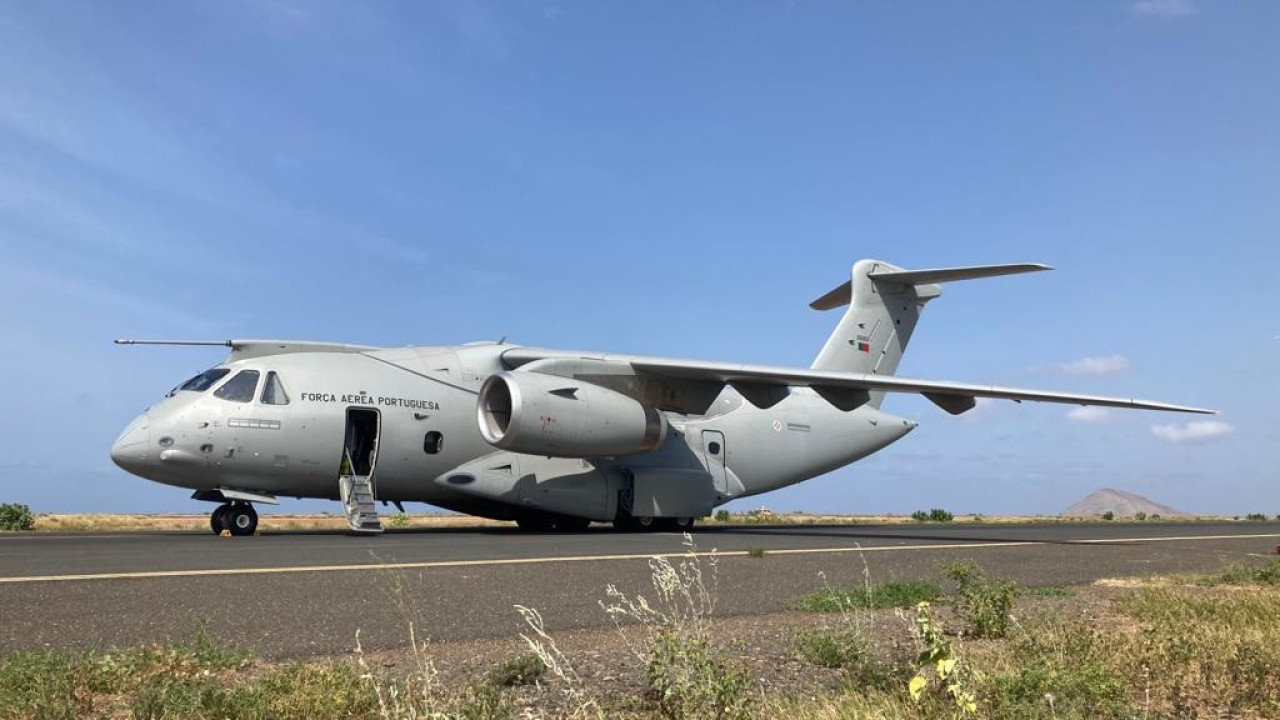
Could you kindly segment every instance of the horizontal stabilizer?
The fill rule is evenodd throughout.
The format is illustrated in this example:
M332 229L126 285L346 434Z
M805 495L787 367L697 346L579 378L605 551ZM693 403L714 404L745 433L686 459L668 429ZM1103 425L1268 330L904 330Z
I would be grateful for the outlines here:
M1036 263L1020 263L999 265L945 268L918 270L873 270L865 276L877 283L890 283L902 285L923 285L969 279L976 279L1051 270L1052 266ZM847 281L809 304L812 309L823 311L838 308L849 304L852 296L852 281Z
M1037 263L1021 263L1015 264L896 271L873 271L867 276L876 282L890 282L907 285L915 285L937 283L960 280L976 279L1051 270L1050 266Z

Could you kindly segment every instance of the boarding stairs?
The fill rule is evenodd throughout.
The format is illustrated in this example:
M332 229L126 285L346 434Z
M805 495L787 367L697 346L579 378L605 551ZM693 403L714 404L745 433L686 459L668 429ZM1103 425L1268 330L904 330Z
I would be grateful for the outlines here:
M359 475L352 472L349 458L344 456L343 471L339 476L340 493L349 527L352 532L362 534L376 534L384 531L376 508L372 475Z

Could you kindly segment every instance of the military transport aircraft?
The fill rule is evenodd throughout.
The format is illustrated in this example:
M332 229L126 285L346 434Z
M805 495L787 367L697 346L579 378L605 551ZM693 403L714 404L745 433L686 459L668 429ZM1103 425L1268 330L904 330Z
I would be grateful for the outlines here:
M211 515L212 531L251 536L258 525L253 503L276 503L278 496L340 499L352 532L381 532L376 502L420 501L467 514L516 521L523 530L574 531L598 520L626 530L685 530L722 503L798 483L853 462L898 441L917 424L881 411L885 393L919 393L952 415L973 409L977 397L1199 413L1213 411L1146 401L894 377L924 304L940 295L940 282L1049 270L1034 263L908 271L881 261L863 260L853 265L851 279L810 304L817 311L850 306L809 369L775 367L536 348L497 342L401 348L278 340L180 341L119 340L120 344L192 344L230 347L227 360L179 385L132 422L111 448L113 462L129 472L160 483L194 489L193 498L220 503Z

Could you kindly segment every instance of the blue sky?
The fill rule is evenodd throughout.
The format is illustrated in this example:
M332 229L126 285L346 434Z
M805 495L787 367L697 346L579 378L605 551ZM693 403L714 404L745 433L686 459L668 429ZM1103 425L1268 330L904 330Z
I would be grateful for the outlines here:
M1220 408L1219 424L1187 427L1188 417L1122 411L1071 417L1063 406L990 403L954 419L918 397L892 396L884 409L922 421L911 436L873 458L753 502L780 509L898 512L940 505L958 512L1056 512L1098 486L1120 487L1193 512L1280 512L1280 319L1277 315L1280 199L1280 4L1162 0L1038 3L557 2L0 2L0 291L7 411L0 425L0 501L22 501L41 511L204 511L182 491L133 478L111 466L106 450L123 425L173 384L222 359L217 350L113 348L112 337L287 337L383 344L443 344L503 336L529 344L807 366L838 318L806 304L845 279L854 260L874 256L909 267L1039 260L1059 268L1051 274L956 284L929 307L900 369L901 375L1124 395Z

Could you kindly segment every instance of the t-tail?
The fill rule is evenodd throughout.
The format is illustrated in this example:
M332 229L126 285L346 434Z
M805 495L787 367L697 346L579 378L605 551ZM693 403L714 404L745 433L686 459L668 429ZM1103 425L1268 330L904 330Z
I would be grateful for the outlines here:
M809 304L813 309L823 311L849 305L848 309L813 363L812 369L883 375L891 375L895 373L925 304L942 293L938 283L959 280L983 278L1050 270L1048 265L1030 263L921 270L906 270L882 261L865 259L853 265L851 279ZM869 404L879 409L884 392L872 392Z

